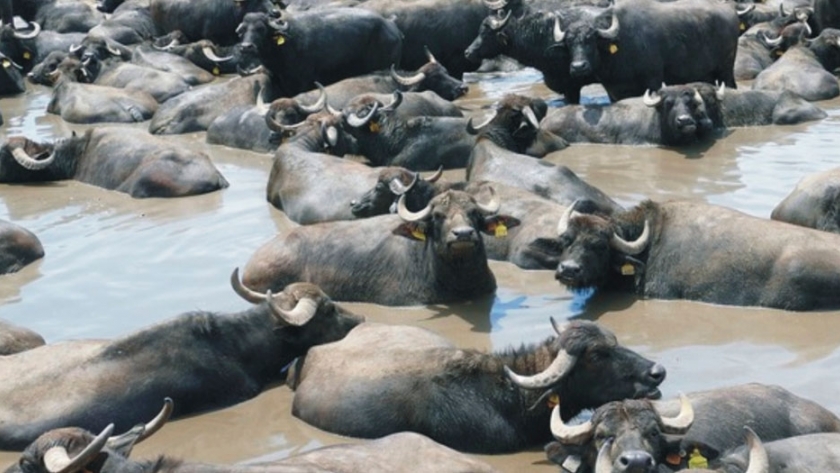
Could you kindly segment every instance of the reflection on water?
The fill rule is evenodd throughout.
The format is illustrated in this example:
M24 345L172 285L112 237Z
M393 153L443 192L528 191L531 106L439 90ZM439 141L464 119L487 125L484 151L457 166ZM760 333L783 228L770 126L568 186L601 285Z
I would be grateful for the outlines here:
M248 307L227 285L232 268L243 265L260 244L295 225L265 202L265 186L270 166L270 156L203 144L203 133L165 138L209 154L231 184L225 191L190 198L141 200L76 182L18 186L0 185L0 215L37 233L46 250L46 258L16 274L0 277L0 317L41 332L49 342L74 338L114 337L190 310L236 311ZM577 317L596 320L613 330L622 342L663 363L670 370L663 388L665 395L752 381L780 384L840 414L840 313L789 313L777 310L728 307L682 301L641 301L631 296L570 293L558 285L550 271L523 271L507 263L490 263L500 286L495 298L462 304L390 309L366 304L346 304L376 322L416 324L443 334L465 347L493 349L539 341L552 334L549 316L561 321ZM650 147L579 145L554 154L547 159L567 166L626 206L644 199L697 199L766 217L802 176L840 165L840 102L832 102L829 119L806 125L735 130L709 147L686 152ZM201 461L234 462L269 460L348 439L321 432L290 417L291 391L280 385L239 406L174 422L134 451L138 459L163 452ZM41 140L64 136L87 127L69 125L43 112L50 95L37 86L22 98L3 99L4 135L21 134ZM512 90L556 99L531 71L484 80L462 101L467 110L477 110ZM483 457L504 471L557 471L545 462L541 449L513 455ZM16 459L16 454L0 453L0 467ZM449 171L446 178L463 179L463 171ZM598 88L587 89L598 100Z

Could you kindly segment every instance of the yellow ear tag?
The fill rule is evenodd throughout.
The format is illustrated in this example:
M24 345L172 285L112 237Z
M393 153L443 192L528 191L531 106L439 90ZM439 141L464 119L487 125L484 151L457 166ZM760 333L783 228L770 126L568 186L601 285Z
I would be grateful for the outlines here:
M708 462L706 458L702 456L702 455L696 447L693 452L690 454L688 462L688 468L708 469Z
M614 44L610 44L609 49L610 54L616 54L618 51L618 47L617 45L613 43Z
M286 41L286 40L285 36L281 35L279 35L275 37L276 45L279 46L283 45Z
M212 74L217 76L220 75L220 70L218 66L214 66L211 72L212 72Z
M494 236L497 238L506 237L508 233L508 230L505 224L501 222L498 222L495 227L494 230Z
M372 121L369 124L369 128L370 132L374 133L378 133L380 130L380 126L378 122Z
M22 57L27 60L31 59L31 53L28 51L24 51Z
M742 22L739 25L739 27L741 31L745 31L746 29L746 24Z
M7 68L11 66L11 65L10 61L4 59L3 61L2 59L2 64L4 68Z
M552 409L560 404L560 399L558 394L554 393L549 396L547 400L547 404L549 409Z
M632 264L628 263L623 264L620 269L622 275L627 276L636 274L635 273L635 268Z
M411 232L412 236L418 240L422 241L426 241L426 236L424 232L418 228L414 228Z

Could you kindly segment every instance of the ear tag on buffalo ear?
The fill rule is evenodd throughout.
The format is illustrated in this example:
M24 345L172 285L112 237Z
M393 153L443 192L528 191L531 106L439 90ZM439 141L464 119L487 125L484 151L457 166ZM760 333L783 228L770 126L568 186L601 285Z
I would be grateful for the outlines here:
M494 235L497 239L498 238L506 237L508 233L508 229L506 225L502 222L498 222L495 226L494 231ZM556 396L556 394L552 396Z
M609 50L610 54L616 54L618 51L619 50L617 44L613 43L611 45L610 43Z
M677 453L671 453L666 456L666 463L667 463L674 466L678 466L681 464L682 460L681 456Z
M286 40L285 36L281 35L276 35L275 38L276 45L279 46L283 45L286 41Z
M560 404L560 399L558 394L554 393L553 393L548 397L547 401L547 405L549 409L552 409Z
M411 231L412 236L418 240L420 241L424 241L426 240L426 236L422 229L418 227L414 227Z
M26 60L30 60L31 58L31 53L28 51L24 51L22 57Z
M746 24L744 22L740 22L739 27L741 32L746 30Z
M708 462L706 458L702 456L702 455L696 447L692 452L689 457L688 464L688 468L708 469Z
M2 65L4 68L8 68L11 66L11 62L5 59L3 60L2 61Z
M213 67L212 71L211 71L213 75L217 76L220 75L220 70L218 66L217 65Z
M375 121L371 121L369 124L369 129L371 133L377 133L380 131L380 127L379 123Z
M622 275L626 276L630 276L635 275L635 267L630 263L625 263L625 264L621 266L620 271Z

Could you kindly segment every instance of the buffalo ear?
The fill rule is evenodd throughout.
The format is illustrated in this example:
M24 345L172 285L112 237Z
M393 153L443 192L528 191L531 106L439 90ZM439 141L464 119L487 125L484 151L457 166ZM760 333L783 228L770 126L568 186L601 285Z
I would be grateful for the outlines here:
M405 222L392 231L392 234L418 241L425 241L427 234L427 225L422 222Z
M616 258L614 259L613 266L615 270L624 276L635 276L636 274L643 273L645 269L645 263L638 259L628 255L618 253Z
M564 249L558 238L545 238L541 237L532 241L528 244L528 248L540 253L548 255L555 255L558 257L563 253Z
M558 465L562 465L571 457L582 457L585 451L586 445L564 445L557 441L553 441L545 445L544 450L549 461Z
M507 236L507 229L520 225L521 221L511 216L499 215L486 217L482 226L481 231L486 234L494 236L498 238Z

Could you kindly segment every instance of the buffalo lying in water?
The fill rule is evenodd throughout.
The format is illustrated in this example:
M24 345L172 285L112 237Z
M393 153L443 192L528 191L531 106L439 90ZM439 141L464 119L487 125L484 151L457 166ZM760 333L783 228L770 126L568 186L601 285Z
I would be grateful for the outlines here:
M33 331L23 327L17 326L0 319L0 356L6 356L32 349L44 345L45 342L42 336Z
M803 44L790 49L777 61L758 75L753 84L753 89L762 90L784 90L791 91L810 101L826 100L840 95L840 87L832 72L840 66L840 30L829 28L822 31L818 37Z
M22 227L7 221L0 219L0 275L15 272L32 262L44 256L44 250L38 238L30 231ZM4 161L0 159L0 182L3 182L2 176L5 172L4 170L5 166Z
M797 184L795 189L781 202L772 210L771 219L829 232L840 233L840 168L836 168L805 177Z
M371 438L405 430L419 432L460 451L487 453L513 452L549 440L549 405L556 404L559 396L563 418L571 418L583 409L593 408L612 400L659 396L658 386L665 379L666 369L618 343L611 332L589 321L575 321L562 327L552 321L558 335L539 343L493 353L459 349L443 338L427 330L414 327L365 323L352 330L343 341L312 349L289 377L296 390L292 408L294 415L320 428L344 435Z

